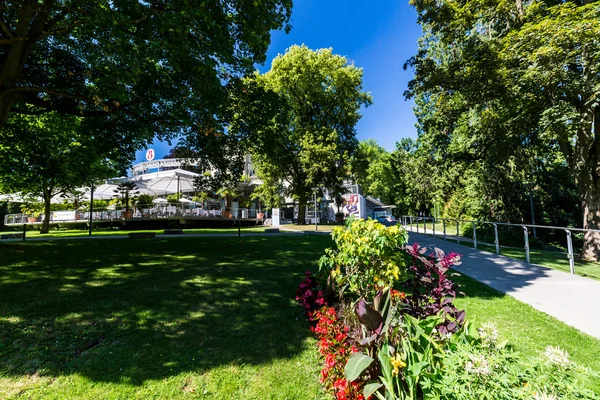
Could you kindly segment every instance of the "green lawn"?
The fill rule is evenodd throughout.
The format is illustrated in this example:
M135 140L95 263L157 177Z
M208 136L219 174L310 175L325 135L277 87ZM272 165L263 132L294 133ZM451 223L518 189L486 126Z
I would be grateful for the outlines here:
M313 399L322 396L318 380L320 363L308 325L293 300L295 290L307 269L315 268L318 256L331 241L326 238L271 237L267 238L212 238L192 239L67 241L0 244L0 399L21 396L32 398L134 398L279 399Z
M501 337L509 342L513 348L524 355L536 357L549 345L558 346L568 351L573 360L596 371L600 371L600 341L573 328L544 313L537 311L532 307L499 292L466 276L460 276L453 279L462 286L460 290L466 294L458 298L455 303L458 307L466 310L467 318L478 324L485 322L491 322L495 324ZM600 378L592 381L592 388L596 393L600 393Z
M267 237L196 238L135 240L59 241L0 244L0 398L80 398L85 399L176 398L227 399L324 399L318 380L321 364L312 335L293 299L295 290L307 269L316 269L316 262L325 248L332 244L328 236L291 236ZM524 353L532 355L551 343L566 348L577 362L600 370L597 354L600 343L529 307L466 278L460 278L467 296L457 301L475 321L495 321L502 334Z

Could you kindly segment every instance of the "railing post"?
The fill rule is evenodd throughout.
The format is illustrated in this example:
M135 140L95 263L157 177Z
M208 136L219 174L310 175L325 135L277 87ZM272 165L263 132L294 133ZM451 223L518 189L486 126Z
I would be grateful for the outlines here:
M446 239L446 224L445 219L442 219L443 225L443 237L445 241Z
M529 263L530 263L530 254L529 245L528 234L528 230L526 226L523 226L524 234L525 247L526 257L526 262Z
M419 220L417 217L416 224L416 230L418 234L419 232Z
M476 225L475 221L471 221L473 229L473 236L474 248L477 249L477 242L476 229Z
M23 234L22 241L25 241L26 239L26 225L24 222L23 227Z
M436 233L435 228L435 224L436 220L434 216L432 219L433 234L434 238Z
M457 244L460 244L459 227L459 222L460 221L456 220L456 236Z
M494 228L495 240L496 253L499 254L500 254L499 240L498 232L498 229L497 224L493 224Z
M570 230L565 230L567 235L567 243L568 257L570 266L570 270L571 274L575 274L574 267L574 256L573 252L572 235Z
M412 233L413 228L413 224L412 220L413 222L413 217L411 216L409 216L410 220L410 229Z

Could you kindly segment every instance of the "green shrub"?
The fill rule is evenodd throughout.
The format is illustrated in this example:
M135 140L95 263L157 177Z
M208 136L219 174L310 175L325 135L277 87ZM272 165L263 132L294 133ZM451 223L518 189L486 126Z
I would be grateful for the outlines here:
M400 226L387 227L374 220L351 219L345 227L338 227L333 230L332 237L338 249L327 249L319 264L321 271L325 271L330 277L336 288L352 299L356 299L361 297L372 299L380 288L391 287L397 282L405 280L407 275L406 260L402 249L408 239L406 231Z

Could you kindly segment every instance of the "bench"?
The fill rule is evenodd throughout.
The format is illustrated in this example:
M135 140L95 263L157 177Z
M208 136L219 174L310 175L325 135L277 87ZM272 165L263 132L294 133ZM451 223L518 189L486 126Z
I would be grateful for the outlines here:
M128 235L129 238L155 238L155 233L153 232L130 232Z
M165 229L164 232L164 234L183 234L183 229Z
M268 233L280 233L279 228L268 228L263 232Z

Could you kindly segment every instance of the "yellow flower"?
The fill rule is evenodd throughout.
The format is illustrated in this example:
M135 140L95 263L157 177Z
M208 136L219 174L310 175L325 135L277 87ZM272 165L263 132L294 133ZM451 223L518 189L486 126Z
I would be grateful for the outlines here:
M399 369L400 368L402 368L406 366L406 364L401 358L399 353L396 353L395 357L392 358L391 361L393 368L393 375L398 375Z

